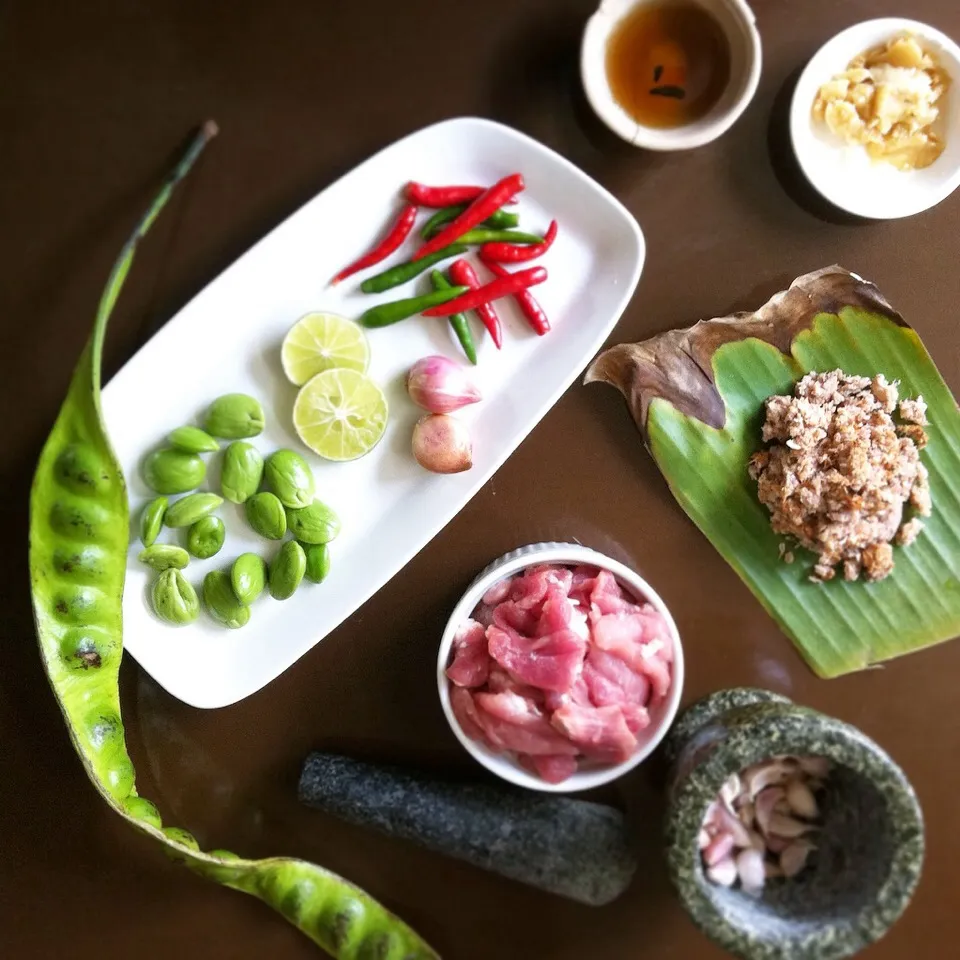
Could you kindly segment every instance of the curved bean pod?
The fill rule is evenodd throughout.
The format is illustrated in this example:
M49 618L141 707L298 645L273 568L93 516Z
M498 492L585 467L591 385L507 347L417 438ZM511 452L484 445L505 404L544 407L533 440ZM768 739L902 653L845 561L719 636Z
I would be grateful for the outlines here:
M365 956L394 960L429 960L438 956L415 932L358 888L319 866L291 858L245 860L223 851L203 853L189 832L163 825L157 807L136 792L134 769L126 748L119 699L119 666L122 653L121 601L124 583L129 522L129 511L124 477L112 449L100 412L101 351L107 324L139 242L217 128L209 122L200 131L123 248L101 298L92 335L78 362L63 406L38 461L30 502L30 565L33 608L42 660L75 748L92 783L107 803L133 827L160 843L169 855L204 877L263 899L334 957L349 960Z

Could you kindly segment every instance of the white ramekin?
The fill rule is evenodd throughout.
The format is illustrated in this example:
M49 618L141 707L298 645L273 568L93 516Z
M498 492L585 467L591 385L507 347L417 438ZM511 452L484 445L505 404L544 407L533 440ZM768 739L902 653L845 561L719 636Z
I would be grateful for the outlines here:
M437 663L438 690L443 711L453 732L465 749L487 769L513 784L544 792L567 793L594 788L613 781L638 765L652 753L666 734L675 717L679 705L684 679L684 660L679 634L671 614L659 596L645 580L624 564L594 550L577 544L555 543L539 543L517 549L496 560L483 570L466 591L450 616L440 644ZM638 599L650 602L664 618L672 634L674 649L672 685L667 698L651 710L651 724L640 733L638 750L624 763L579 771L560 784L550 784L525 770L509 756L495 753L473 740L464 733L453 713L450 702L450 683L445 673L450 661L453 639L460 624L469 617L491 585L528 567L544 563L575 565L589 565L608 570L629 593Z
M730 128L750 103L758 86L762 60L761 43L753 12L744 0L695 0L715 17L725 33L730 49L731 72L726 90L711 110L699 120L674 128L655 128L639 124L613 97L606 71L606 48L612 31L625 15L641 3L655 3L663 0L603 0L586 25L581 44L581 78L588 101L601 120L617 135L635 146L652 150L671 151L693 148L715 140Z

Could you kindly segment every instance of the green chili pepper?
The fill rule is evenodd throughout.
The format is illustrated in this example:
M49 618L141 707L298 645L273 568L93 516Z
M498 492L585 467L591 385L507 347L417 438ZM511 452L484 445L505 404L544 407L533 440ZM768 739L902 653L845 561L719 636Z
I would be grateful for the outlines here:
M112 270L98 308L93 334L79 361L63 405L39 459L30 499L30 565L33 606L42 661L73 743L94 786L113 810L201 876L260 898L282 914L331 955L342 960L374 955L389 960L436 960L436 955L410 928L353 885L314 864L285 857L250 861L222 851L200 852L193 837L172 827L164 829L156 806L136 794L135 773L126 748L119 701L119 667L122 651L121 607L129 532L129 510L125 482L101 417L100 382L102 347L107 323L140 240L216 129L210 122L195 139L128 240ZM92 553L94 564L64 562L63 556L83 558L80 553ZM73 614L84 608L87 616L79 621Z
M469 231L458 238L456 242L460 244L482 244L492 242L505 242L517 244L538 244L544 242L544 237L533 234L512 230L494 230L477 228Z
M419 296L381 304L368 310L360 316L358 321L361 325L374 328L383 327L411 317L430 307L445 303L468 290L464 285Z
M421 231L421 235L424 240L430 239L444 226L456 218L467 208L467 204L459 204L440 209L430 217ZM509 229L517 226L519 222L519 215L500 209L483 221L482 226L492 229Z
M465 354L472 364L477 364L476 350L474 342L467 318L463 312L451 315L448 319ZM433 270L431 274L431 280L436 290L449 289L452 285L439 270Z
M361 291L369 294L382 292L402 284L419 275L437 263L466 252L468 247L460 242L445 247L417 261L406 262L393 267L363 281L360 287Z

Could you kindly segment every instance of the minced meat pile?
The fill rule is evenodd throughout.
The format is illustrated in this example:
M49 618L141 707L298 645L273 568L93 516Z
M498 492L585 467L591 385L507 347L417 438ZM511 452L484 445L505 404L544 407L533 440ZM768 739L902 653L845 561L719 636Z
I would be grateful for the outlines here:
M926 444L926 405L922 398L898 400L898 383L888 383L882 374L871 378L849 375L839 370L806 375L796 386L794 394L769 397L762 439L770 445L752 456L748 471L757 484L759 500L770 510L773 531L794 539L819 557L810 578L817 582L834 579L839 565L845 580L881 580L890 574L894 566L892 544L907 545L921 532L924 523L916 516L905 518L906 504L917 514L928 517L932 509L927 471L918 453ZM788 550L782 554L789 563L793 556Z

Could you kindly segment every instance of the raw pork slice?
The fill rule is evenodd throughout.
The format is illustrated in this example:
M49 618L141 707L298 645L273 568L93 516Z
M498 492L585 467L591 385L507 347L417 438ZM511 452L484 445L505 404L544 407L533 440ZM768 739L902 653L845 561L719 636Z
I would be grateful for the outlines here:
M530 639L513 630L502 629L495 625L487 629L488 646L491 657L520 682L539 687L544 690L568 691L579 675L586 648L585 640L569 630L562 630L541 638Z
M579 752L577 747L554 729L545 715L532 701L516 694L507 692L495 694L482 692L474 694L474 701L478 709L477 720L489 740L505 749L534 756L564 754L574 756Z
M601 570L597 575L590 596L591 605L601 614L612 614L631 611L636 606L624 598L622 591L614 576L609 571Z
M545 781L552 784L558 784L564 781L574 774L578 768L578 763L576 757L565 755L547 755L541 756L519 755L517 759L524 768L538 776Z
M455 686L450 689L450 701L453 712L462 731L470 738L485 745L498 752L500 748L491 743L487 738L479 719L479 712L474 702L472 694L465 688Z
M491 662L487 649L486 632L483 625L469 618L459 627L453 641L454 660L446 672L447 677L456 685L462 687L479 687L487 682Z
M618 763L627 760L637 748L636 738L627 725L622 711L618 706L588 707L567 703L553 713L551 720L554 726L579 747L586 756L609 763Z
M650 696L650 683L645 674L634 671L623 659L592 645L588 651L583 672L583 676L593 704L597 706L616 705L627 703L634 703L642 706L646 705Z
M512 582L511 578L506 578L489 587L482 599L482 604L493 608L503 601L506 600L510 593Z

